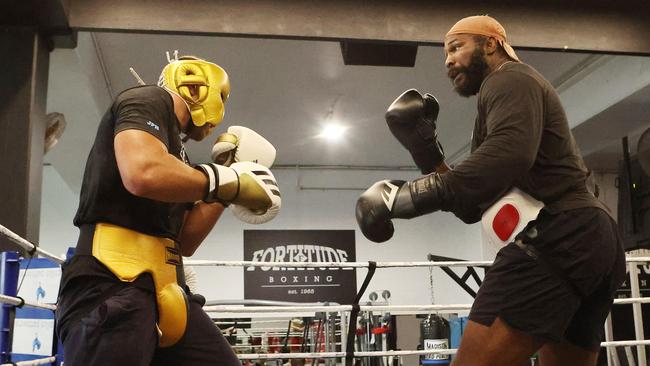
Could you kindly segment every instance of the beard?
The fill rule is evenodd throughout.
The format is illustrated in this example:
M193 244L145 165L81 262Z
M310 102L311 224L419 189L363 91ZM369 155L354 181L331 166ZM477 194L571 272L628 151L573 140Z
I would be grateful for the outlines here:
M187 129L185 133L188 138L197 141L201 141L208 136L211 132L211 128L207 122L204 126L199 127L194 124L190 118Z
M465 67L462 66L448 70L448 74L452 80L452 84L455 90L460 96L469 97L477 94L484 79L488 73L489 68L484 56L486 55L482 48L477 47L472 54L469 65ZM461 74L463 79L456 83L455 78Z

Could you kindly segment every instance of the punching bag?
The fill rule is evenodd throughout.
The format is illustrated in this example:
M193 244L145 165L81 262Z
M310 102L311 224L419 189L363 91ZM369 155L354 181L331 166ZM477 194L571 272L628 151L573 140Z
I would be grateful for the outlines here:
M450 333L448 321L436 314L429 314L420 324L420 342L423 350L434 350L449 349L449 337ZM421 365L431 365L442 366L449 365L451 358L449 354L427 354L421 357Z

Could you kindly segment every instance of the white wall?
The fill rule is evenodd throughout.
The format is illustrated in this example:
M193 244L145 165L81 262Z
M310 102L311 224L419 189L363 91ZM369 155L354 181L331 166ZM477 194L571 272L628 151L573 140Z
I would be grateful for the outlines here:
M71 224L78 205L79 199L78 195L72 192L56 169L48 165L43 168L43 178L41 212L40 225L39 244L41 248L53 254L64 256L68 247L76 246L79 230Z
M191 259L234 260L243 260L243 229L356 229L356 243L357 261L425 261L428 253L464 259L480 259L480 231L478 225L469 226L447 213L437 213L411 220L400 220L395 222L396 234L388 243L376 244L369 241L358 231L354 213L355 201L364 188L382 178L409 179L416 176L414 172L397 171L277 170L276 174L283 196L283 204L281 214L270 223L259 226L245 224L234 218L227 210L213 231ZM43 248L54 253L64 253L68 246L75 245L78 232L72 221L79 199L68 187L54 168L45 166L40 241ZM425 268L404 269L378 269L366 293L365 300L371 291L391 290L393 304L430 304L429 271ZM208 299L243 299L243 270L239 268L217 267L198 267L199 289ZM437 267L434 272L435 302L440 304L453 303L470 303L473 299ZM357 271L357 279L359 288L367 272L364 268ZM340 190L313 190L308 187L336 187ZM462 274L461 268L455 270Z

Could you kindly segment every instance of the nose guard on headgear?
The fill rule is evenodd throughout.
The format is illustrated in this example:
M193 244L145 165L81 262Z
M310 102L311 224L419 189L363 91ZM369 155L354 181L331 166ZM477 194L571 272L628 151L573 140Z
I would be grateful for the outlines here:
M221 122L225 114L224 104L230 93L230 85L228 76L224 69L213 63L198 59L174 60L164 68L160 77L159 86L166 88L179 95L189 106L193 124L200 127L207 123L214 126Z

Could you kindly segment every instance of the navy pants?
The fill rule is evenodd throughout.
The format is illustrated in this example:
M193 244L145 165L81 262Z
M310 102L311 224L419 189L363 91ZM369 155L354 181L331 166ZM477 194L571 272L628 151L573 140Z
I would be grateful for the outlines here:
M241 363L219 329L202 309L202 304L194 298L190 303L187 328L183 338L174 346L166 348L158 348L157 313L155 294L150 290L151 286L121 285L115 292L115 282L85 277L77 277L73 283L69 283L60 294L57 312L57 332L62 340L64 348L66 366L101 366L105 365L154 366L176 365L181 366L208 365L241 366ZM88 305L99 299L99 303L88 310ZM112 291L110 296L104 299L106 291Z

